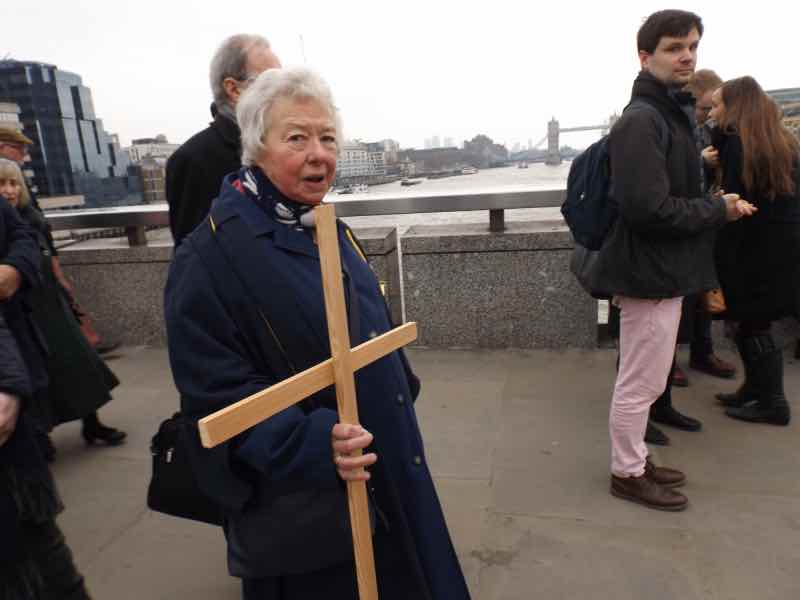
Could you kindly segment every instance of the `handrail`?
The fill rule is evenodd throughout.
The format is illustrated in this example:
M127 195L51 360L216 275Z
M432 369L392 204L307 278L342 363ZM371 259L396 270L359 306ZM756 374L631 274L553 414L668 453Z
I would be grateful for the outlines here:
M515 209L557 207L562 204L566 189L537 186L496 186L455 193L445 190L424 194L415 193L375 192L349 195L329 194L325 201L335 203L337 216L344 217L490 210L490 230L501 232L504 228L504 210ZM132 245L145 245L144 228L154 226L165 226L169 224L169 215L167 203L86 209L46 211L46 216L53 230L108 228L125 228Z

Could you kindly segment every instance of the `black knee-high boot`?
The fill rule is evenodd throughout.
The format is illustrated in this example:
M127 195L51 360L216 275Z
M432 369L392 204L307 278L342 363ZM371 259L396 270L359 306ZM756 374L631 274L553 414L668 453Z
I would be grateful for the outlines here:
M757 399L755 390L752 383L754 375L752 365L749 356L744 348L743 342L745 337L741 332L737 332L734 338L736 345L744 367L745 379L736 392L730 393L719 393L715 395L720 404L727 407L741 407Z
M783 353L781 348L777 347L770 331L751 334L743 339L741 348L744 352L745 364L750 363L751 373L751 388L755 390L756 400L742 406L727 408L726 415L741 420L779 425L788 425L791 418L790 408L784 393L783 378Z

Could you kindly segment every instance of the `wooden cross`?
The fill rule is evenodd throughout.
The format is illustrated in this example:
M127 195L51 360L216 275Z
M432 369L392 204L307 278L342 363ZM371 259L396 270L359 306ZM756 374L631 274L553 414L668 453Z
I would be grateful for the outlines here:
M415 340L417 336L416 323L408 323L351 349L350 344L334 205L325 205L314 208L325 305L331 351L331 358L202 419L198 423L202 445L210 449L332 384L335 386L340 424L359 424L354 378L355 371L402 347ZM365 481L347 481L347 487L359 596L360 600L378 600L366 485ZM359 451L353 456L363 454Z

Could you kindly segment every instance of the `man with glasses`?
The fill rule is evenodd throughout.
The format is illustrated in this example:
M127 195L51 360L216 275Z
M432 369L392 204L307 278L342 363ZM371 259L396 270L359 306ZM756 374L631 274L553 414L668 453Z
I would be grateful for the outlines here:
M241 94L254 79L265 70L282 67L280 61L272 51L267 40L258 35L238 34L226 39L216 52L210 64L210 83L213 95L211 112L214 119L207 128L195 135L182 145L168 160L166 168L166 195L169 208L171 230L176 248L183 238L205 219L213 199L217 196L224 176L239 169L241 150L240 131L236 122L235 108Z

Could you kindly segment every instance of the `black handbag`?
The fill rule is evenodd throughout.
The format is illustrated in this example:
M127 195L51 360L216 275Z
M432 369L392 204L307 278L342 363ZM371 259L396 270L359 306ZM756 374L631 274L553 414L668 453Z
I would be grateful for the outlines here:
M180 413L175 413L172 417L163 421L151 441L152 467L152 477L148 487L147 504L150 509L173 516L218 525L223 524L223 510L218 504L204 495L200 488L190 460L190 450L191 436L196 435L197 424L195 420L185 417Z

